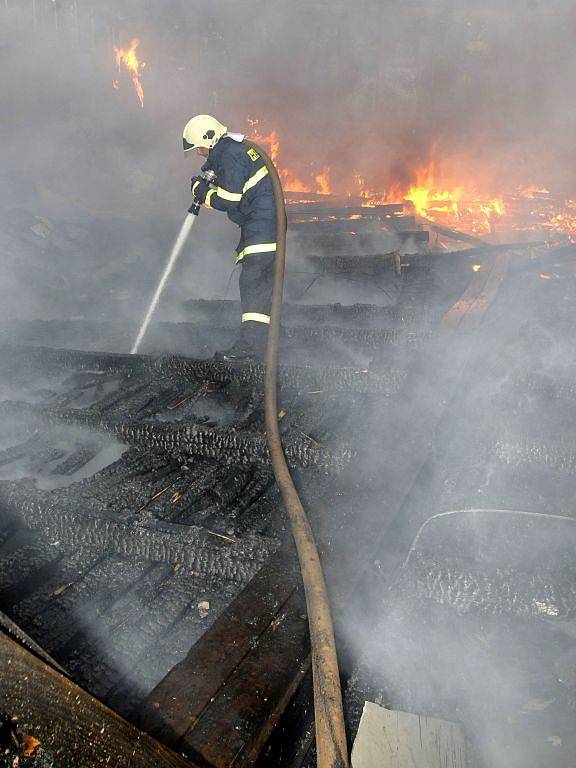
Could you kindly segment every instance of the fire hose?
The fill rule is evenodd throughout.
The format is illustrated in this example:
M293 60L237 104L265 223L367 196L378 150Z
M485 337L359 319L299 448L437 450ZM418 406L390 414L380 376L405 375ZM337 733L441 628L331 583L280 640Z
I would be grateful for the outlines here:
M261 147L245 139L245 144L254 149L262 156L268 170L274 191L277 222L275 267L272 303L266 355L265 390L265 415L266 437L274 474L288 513L298 554L306 598L312 654L316 743L318 768L347 768L348 759L339 672L331 614L323 572L312 529L290 474L282 446L278 423L277 386L278 351L285 264L286 236L286 215L283 190L279 176L271 160Z

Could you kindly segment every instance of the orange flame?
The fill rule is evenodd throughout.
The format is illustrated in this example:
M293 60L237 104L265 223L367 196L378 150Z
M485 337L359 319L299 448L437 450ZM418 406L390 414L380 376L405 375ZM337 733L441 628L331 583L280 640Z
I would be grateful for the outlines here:
M416 215L445 226L461 228L477 233L484 234L492 232L497 219L505 215L506 209L504 199L500 196L492 196L479 192L474 185L462 183L462 180L455 181L445 174L440 173L433 159L428 164L416 167L412 173L414 181L410 183L393 183L383 192L377 192L369 188L361 174L354 174L354 182L359 194L365 201L363 206L372 206L382 204L404 202L410 203Z
M330 168L327 166L325 166L320 174L318 174L315 178L317 185L317 189L318 193L322 194L331 195L330 176Z
M404 169L408 181L392 181L375 188L357 171L347 181L345 169L333 169L338 176L337 189L332 183L333 168L327 166L304 177L297 176L287 163L285 152L281 152L279 133L276 129L267 132L260 130L259 119L248 118L254 140L262 144L268 151L276 165L286 191L301 193L304 202L306 193L345 196L359 198L366 207L392 203L408 203L416 216L446 227L481 236L499 233L503 237L515 232L538 233L548 241L568 239L576 243L576 200L554 195L542 184L529 183L519 188L494 189L493 182L488 182L485 176L463 171L468 167L475 167L468 157L439 156L438 147L432 147L429 162ZM440 240L437 245L444 247Z
M518 194L522 197L529 199L534 199L539 197L548 196L550 193L547 188L539 188L537 184L532 184L525 187L521 187L518 191Z
M119 73L123 68L129 73L142 108L144 107L144 93L140 78L141 78L141 71L146 65L137 58L136 50L140 43L139 38L133 38L128 49L114 47L115 60ZM119 89L120 85L119 80L114 80L113 84L115 89Z
M330 183L330 168L326 166L315 178L316 184L315 189L312 184L307 184L294 174L292 170L287 167L280 164L280 142L278 132L274 129L266 135L261 135L258 128L260 122L258 118L247 117L247 121L253 131L252 138L256 143L262 144L267 151L278 170L279 175L285 190L289 192L331 194Z
M403 199L411 203L416 214L429 220L449 226L463 227L474 233L483 234L491 232L497 219L505 215L506 211L505 202L501 196L491 196L481 192L472 184L456 183L440 174L434 159L426 165L415 169L416 180L405 189L394 187L387 193L387 201Z

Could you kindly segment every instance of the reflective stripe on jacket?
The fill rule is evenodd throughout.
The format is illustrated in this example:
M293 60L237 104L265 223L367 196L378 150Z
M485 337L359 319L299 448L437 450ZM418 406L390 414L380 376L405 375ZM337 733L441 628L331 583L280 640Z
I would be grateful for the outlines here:
M248 253L271 252L270 246L276 239L276 218L273 188L264 162L260 154L245 144L225 135L209 153L207 162L203 165L203 170L213 170L216 175L216 187L208 192L205 203L209 207L226 212L229 218L241 228L241 238L237 248L238 260L242 260ZM269 246L261 251L247 249L255 245Z

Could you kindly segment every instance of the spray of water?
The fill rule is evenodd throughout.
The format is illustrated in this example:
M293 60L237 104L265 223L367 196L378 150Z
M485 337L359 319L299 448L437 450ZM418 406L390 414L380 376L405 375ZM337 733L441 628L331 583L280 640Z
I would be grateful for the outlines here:
M131 350L131 354L137 353L139 349L153 315L159 302L160 297L186 242L190 232L197 218L194 214L188 213L172 248L170 256L143 321L139 329L137 337Z

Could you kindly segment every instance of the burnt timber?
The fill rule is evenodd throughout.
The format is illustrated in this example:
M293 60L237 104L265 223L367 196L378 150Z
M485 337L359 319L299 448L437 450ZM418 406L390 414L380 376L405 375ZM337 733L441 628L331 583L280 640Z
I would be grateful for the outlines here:
M1 408L7 438L1 455L0 608L64 669L74 683L131 722L152 739L153 750L167 750L157 764L210 766L295 765L278 733L307 734L311 721L291 722L291 702L305 696L309 665L305 610L290 539L268 465L261 430L262 368L254 365L228 366L190 354L201 326L217 318L224 331L233 326L237 304L205 301L188 304L192 322L185 329L159 323L150 336L148 354L132 356L116 352L119 329L82 323L13 325L3 337L4 383L9 393ZM462 403L461 380L495 362L481 334L491 315L516 292L519 256L478 248L482 269L472 273L469 259L402 258L404 274L395 306L287 306L286 320L289 348L281 376L281 415L285 444L320 542L339 626L362 610L371 564L386 552L385 572L398 560L384 542L392 530L407 544L424 517L452 502L473 499L472 483L460 464L445 469L452 481L447 495L444 474L423 481L437 429ZM529 436L503 427L498 402L491 404L489 423L474 437L477 455L489 456L502 472L522 473L528 465L543 473L574 475L569 434L560 446L545 433ZM519 367L504 394L512 398L520 380L529 377L534 398L550 383ZM305 357L313 333L337 343L314 363ZM0 701L1 708L35 721L15 693ZM396 259L368 260L371 268L397 281ZM536 276L520 284L527 298L549 288ZM567 511L561 496L542 500L542 511ZM39 721L35 727L47 746L59 740ZM96 333L99 342L92 352L73 349ZM304 736L293 741L301 765L306 753ZM557 385L558 399L570 400L570 385ZM512 501L520 507L528 492L520 487ZM339 261L335 272L354 269L356 262ZM570 282L551 288L570 297ZM449 345L454 358L449 366L441 365ZM161 353L168 333L175 347ZM531 335L519 311L518 328ZM490 490L497 504L498 483ZM431 481L433 494L422 502ZM14 660L21 651L8 646Z

